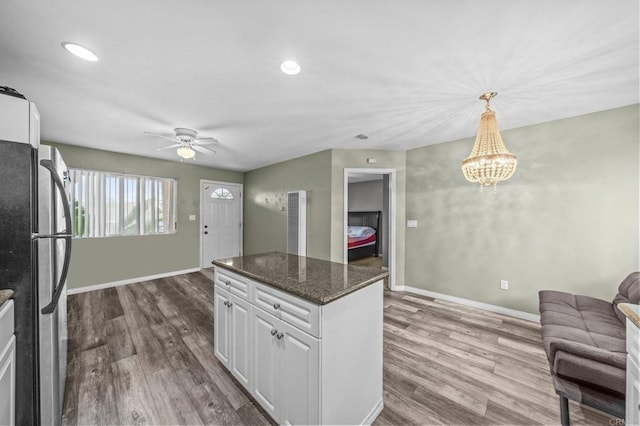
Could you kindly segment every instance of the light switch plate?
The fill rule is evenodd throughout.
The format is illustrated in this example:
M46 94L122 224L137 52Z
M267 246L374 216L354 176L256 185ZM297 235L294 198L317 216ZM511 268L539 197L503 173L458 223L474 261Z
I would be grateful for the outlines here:
M189 215L189 221L196 221L196 215Z
M416 220L407 220L407 227L410 228L417 228L418 226L418 221Z

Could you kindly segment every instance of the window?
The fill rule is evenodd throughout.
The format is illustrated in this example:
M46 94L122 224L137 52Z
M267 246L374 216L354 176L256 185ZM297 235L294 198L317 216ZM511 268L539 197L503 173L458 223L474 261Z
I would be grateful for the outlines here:
M234 198L233 194L226 188L222 187L219 187L214 190L211 195L211 198L216 199L224 199L233 200Z
M170 234L176 231L175 221L176 199L176 180L169 178L149 177L79 169L70 169L71 184L68 194L72 204L73 224L73 235L78 238L87 238L117 236L161 234Z

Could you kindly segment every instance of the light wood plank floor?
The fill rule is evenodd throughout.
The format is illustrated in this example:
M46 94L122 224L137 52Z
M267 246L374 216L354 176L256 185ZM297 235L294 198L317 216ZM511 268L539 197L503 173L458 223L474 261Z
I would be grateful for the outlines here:
M213 291L211 279L202 272L69 296L68 307L69 336L68 375L62 422L67 425L116 424L229 424L266 425L270 423L213 356ZM384 348L384 410L375 422L380 425L477 424L559 424L558 400L553 390L537 324L429 298L402 293L385 292ZM572 424L609 425L609 417L571 403Z

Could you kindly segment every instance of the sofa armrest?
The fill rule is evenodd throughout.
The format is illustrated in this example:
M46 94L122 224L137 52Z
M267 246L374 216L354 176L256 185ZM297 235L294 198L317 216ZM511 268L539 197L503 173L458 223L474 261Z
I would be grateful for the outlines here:
M578 384L583 385L609 393L616 393L616 396L624 395L626 383L626 371L621 368L563 351L557 351L555 359L553 369L556 376L573 381Z
M600 348L584 344L569 340L561 339L552 339L549 343L549 351L548 356L553 366L555 364L556 352L561 351L566 352L577 356L626 370L626 353L608 351Z

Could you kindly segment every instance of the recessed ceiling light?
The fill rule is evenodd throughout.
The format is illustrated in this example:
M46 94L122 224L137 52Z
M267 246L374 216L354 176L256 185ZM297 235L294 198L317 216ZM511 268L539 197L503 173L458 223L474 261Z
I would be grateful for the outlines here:
M94 62L98 61L98 57L92 52L86 48L82 46L73 43L67 42L60 43L64 49L78 57L85 60Z
M294 75L298 74L301 70L301 69L300 65L296 62L295 61L287 60L282 63L280 67L282 72L288 75Z

